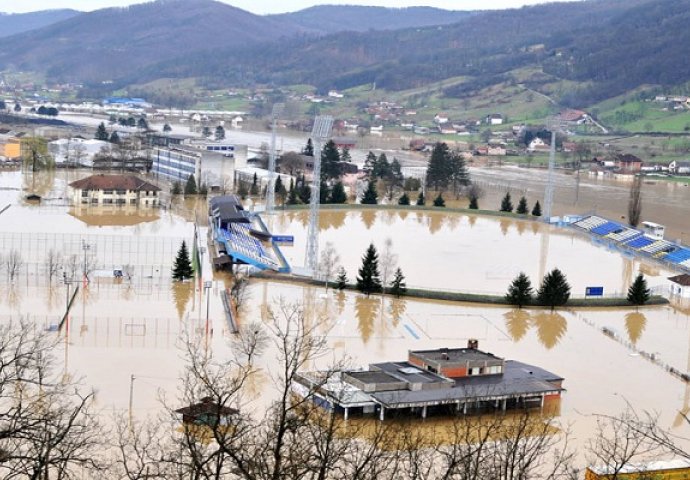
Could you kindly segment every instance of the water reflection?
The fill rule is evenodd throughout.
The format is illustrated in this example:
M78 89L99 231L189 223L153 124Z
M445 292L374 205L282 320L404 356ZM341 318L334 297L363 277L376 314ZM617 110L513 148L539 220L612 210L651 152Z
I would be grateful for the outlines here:
M509 220L504 218L501 218L499 222L500 226L501 232L503 236L507 236L509 229L512 223L513 222Z
M175 304L179 319L183 320L188 304L193 294L193 283L189 282L174 282L171 287Z
M532 320L537 329L537 333L539 340L547 349L551 349L556 346L567 331L567 321L559 312L543 312L533 316Z
M372 336L374 325L374 319L378 317L381 300L377 297L367 297L363 295L357 295L355 301L355 312L358 323L358 327L362 341L366 344Z
M391 300L389 307L389 311L391 319L392 326L396 328L399 324L401 319L405 313L407 307L406 304L406 300L400 298L396 298Z
M645 315L640 312L631 312L625 315L625 324L629 339L634 346L640 338L645 329L647 321Z
M530 327L530 315L527 311L520 309L514 309L504 314L504 318L506 319L506 327L511 338L516 342L520 341L526 334Z
M335 296L336 300L337 311L339 316L343 314L346 304L346 296L344 292L342 291L338 291Z
M360 211L360 215L362 222L365 226L367 230L370 230L376 221L377 213L375 210L367 210L369 209Z
M336 230L344 226L347 212L343 210L335 210L331 211L330 210L328 215L320 215L320 226L321 230L326 230L332 228Z
M503 314L505 321L507 331L513 341L518 342L525 336L531 327L536 328L538 341L546 348L550 349L554 348L560 341L567 331L567 321L560 313L543 311L533 313L520 309L514 309Z
M438 214L429 214L429 221L428 228L429 226L429 231L432 235L440 231L444 226L446 217L442 215Z

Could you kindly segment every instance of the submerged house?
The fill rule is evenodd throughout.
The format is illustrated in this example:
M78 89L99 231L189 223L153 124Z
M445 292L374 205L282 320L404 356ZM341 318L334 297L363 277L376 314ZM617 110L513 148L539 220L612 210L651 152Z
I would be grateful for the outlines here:
M87 177L69 184L72 194L73 205L95 205L138 206L149 207L158 206L161 189L157 186L131 174L119 175L105 175L101 174Z
M316 403L326 409L341 412L347 420L350 413L374 414L378 412L380 420L384 420L386 411L418 413L423 418L436 411L443 412L492 409L523 408L533 406L543 407L545 399L561 397L563 377L535 366L516 361L506 360L478 349L478 342L470 339L467 348L446 348L431 350L409 351L407 360L371 364L368 370L347 370L327 378L325 372L310 372L300 374L293 383L294 394L304 397L311 395Z

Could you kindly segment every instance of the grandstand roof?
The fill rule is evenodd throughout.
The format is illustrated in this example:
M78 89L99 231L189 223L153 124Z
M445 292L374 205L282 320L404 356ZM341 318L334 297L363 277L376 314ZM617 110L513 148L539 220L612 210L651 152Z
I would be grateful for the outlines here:
M670 277L669 280L680 285L685 286L690 286L690 275L688 274L681 274L681 275Z
M88 190L118 190L141 191L152 191L156 192L162 189L153 184L141 179L135 175L101 175L93 175L69 184L73 189Z

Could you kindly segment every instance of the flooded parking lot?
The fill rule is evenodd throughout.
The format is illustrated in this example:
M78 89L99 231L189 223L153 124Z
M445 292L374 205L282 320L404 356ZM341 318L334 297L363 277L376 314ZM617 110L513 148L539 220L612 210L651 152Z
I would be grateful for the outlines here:
M182 348L185 338L192 338L197 348L221 359L230 355L229 331L219 297L227 278L217 275L207 297L198 283L173 284L165 267L146 275L153 253L147 239L170 239L163 252L172 252L178 239L192 240L193 230L187 204L183 215L164 210L142 222L127 225L101 211L90 213L106 221L84 222L58 201L39 206L27 205L20 199L21 177L12 173L0 175L0 198L13 206L0 216L0 240L27 234L39 240L19 240L12 244L30 267L11 281L3 270L0 280L0 317L5 321L27 316L59 341L58 357L70 374L98 390L98 404L104 412L128 410L131 387L134 413L141 416L160 411L159 393L175 398L184 358ZM619 413L629 401L636 409L659 411L662 425L680 434L690 434L679 413L689 411L690 393L685 383L665 370L664 364L686 373L690 356L690 308L682 306L567 311L519 310L452 303L361 296L353 292L341 293L282 282L254 280L239 323L267 322L267 308L282 301L303 306L331 351L315 368L344 356L353 367L364 367L373 362L404 359L408 350L464 346L469 338L478 339L480 348L496 355L537 365L565 377L565 392L560 406L561 418L572 425L576 440L581 446L596 427L590 413ZM502 293L516 272L524 269L536 282L542 272L557 266L567 274L575 293L583 293L586 285L602 285L607 293L624 291L636 271L645 271L652 285L661 286L669 272L653 264L629 258L592 243L588 236L531 222L439 212L361 211L328 211L321 218L321 247L332 241L352 279L369 242L382 246L386 237L393 239L393 250L411 286ZM42 254L56 238L38 236L46 231L99 245L90 255L111 255L109 262L118 261L112 239L137 238L119 254L142 268L129 279L96 278L76 295L69 320L60 331L52 331L62 318L69 296L79 283L47 282L38 252ZM307 211L281 212L271 219L275 233L295 235L295 245L282 250L292 263L303 263L304 235ZM250 406L259 412L271 400L271 371L276 351L268 350L260 360L263 370L252 381ZM58 191L64 179L59 171L47 191ZM640 352L655 354L654 362Z

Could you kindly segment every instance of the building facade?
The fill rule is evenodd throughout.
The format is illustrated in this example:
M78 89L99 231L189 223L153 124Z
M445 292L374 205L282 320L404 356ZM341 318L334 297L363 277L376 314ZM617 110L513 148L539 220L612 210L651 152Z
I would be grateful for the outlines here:
M159 205L160 188L134 175L95 175L70 183L73 205L155 207Z

